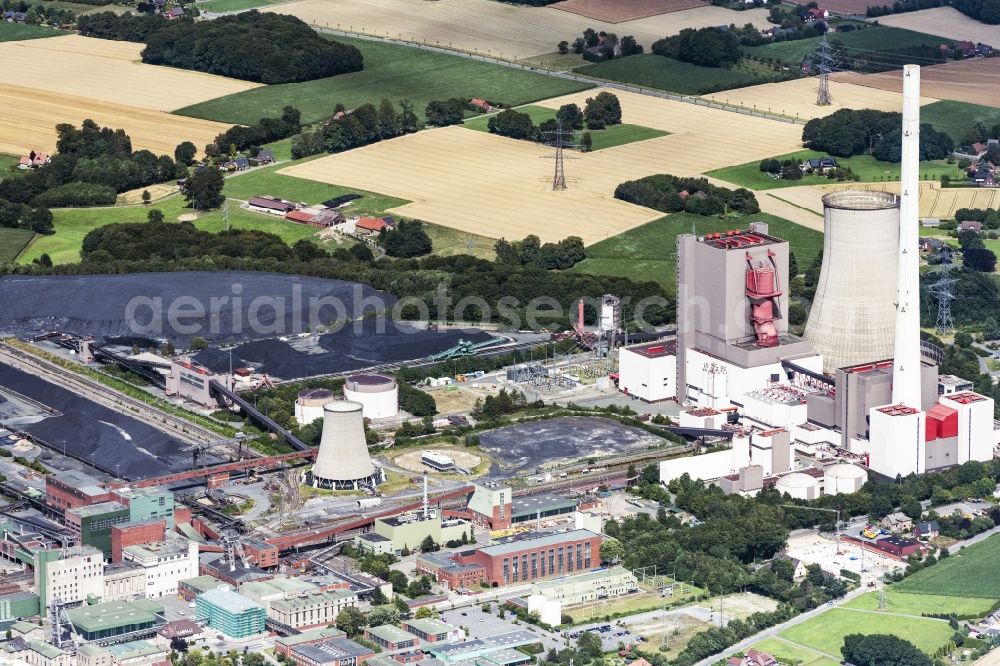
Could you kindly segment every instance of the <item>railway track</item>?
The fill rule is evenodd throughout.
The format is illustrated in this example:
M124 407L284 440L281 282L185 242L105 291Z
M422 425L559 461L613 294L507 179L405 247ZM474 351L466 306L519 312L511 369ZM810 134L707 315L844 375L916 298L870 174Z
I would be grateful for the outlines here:
M116 412L128 416L160 430L190 445L217 445L226 441L213 432L177 416L165 412L150 404L128 396L111 388L5 343L0 343L0 362L55 384Z

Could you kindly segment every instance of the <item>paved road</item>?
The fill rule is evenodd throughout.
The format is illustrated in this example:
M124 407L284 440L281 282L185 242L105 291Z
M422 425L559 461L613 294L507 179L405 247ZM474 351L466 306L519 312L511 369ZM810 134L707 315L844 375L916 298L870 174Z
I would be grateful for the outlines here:
M801 614L784 623L762 631L725 649L724 651L697 662L694 666L710 666L726 655L737 652L744 651L754 644L764 639L774 636L790 627L795 626L813 618L826 611L843 604L869 591L867 588L858 588L842 598L829 605L824 605Z

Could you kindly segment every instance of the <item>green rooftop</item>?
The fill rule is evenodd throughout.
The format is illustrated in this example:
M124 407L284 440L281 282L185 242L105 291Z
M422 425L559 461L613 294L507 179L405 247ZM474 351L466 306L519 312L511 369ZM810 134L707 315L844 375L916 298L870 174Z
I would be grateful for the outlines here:
M387 624L374 627L370 627L365 630L370 635L378 638L388 643L399 643L409 641L418 640L418 637L396 626Z
M302 596L297 596L271 602L271 607L275 609L279 609L287 611L292 611L306 607L329 601L333 602L348 597L354 597L353 593L342 591L329 591L309 594Z
M290 647L301 644L330 638L345 637L346 635L343 631L333 628L321 628L303 632L301 634L284 637L278 637L275 643Z
M109 602L67 610L66 615L70 622L80 631L91 633L97 633L137 624L151 624L156 622L156 615L164 613L164 606L145 599L140 599L131 601L119 601Z
M29 641L28 644L31 650L43 656L47 659L57 659L65 654L63 651L56 647L42 641Z
M412 629L416 630L428 635L435 635L450 632L456 628L435 618L423 618L421 619L410 619L404 621L406 625Z
M144 640L141 640L109 645L106 649L109 651L120 661L148 656L158 654L165 651L164 649Z
M240 594L257 599L276 594L287 595L304 593L318 589L316 584L296 578L271 579L273 580L247 583L240 586Z
M232 586L219 579L209 575L205 575L181 580L178 584L192 589L197 593L201 593L221 587L232 590Z
M67 508L66 513L70 513L83 517L89 517L107 514L113 512L127 511L129 508L115 501L109 501L91 505L68 509Z

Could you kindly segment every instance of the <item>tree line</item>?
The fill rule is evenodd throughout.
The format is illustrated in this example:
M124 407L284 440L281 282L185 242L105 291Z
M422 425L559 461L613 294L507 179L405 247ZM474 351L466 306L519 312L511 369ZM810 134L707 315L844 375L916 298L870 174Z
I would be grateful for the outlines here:
M68 26L76 23L76 16L73 11L41 2L34 4L20 0L1 0L0 5L0 10L26 13L25 23L32 25ZM105 2L87 2L83 0L85 4L105 4Z
M560 54L568 54L571 49L573 53L583 55L584 59L594 61L608 60L618 57L624 57L642 54L644 49L632 35L626 35L619 39L616 34L597 30L587 27L581 36L575 38L572 44L565 40L557 43L557 49Z
M901 158L902 118L900 113L879 111L868 109L857 110L841 109L828 116L809 120L803 129L802 138L806 147L840 157L869 154L879 161L899 162ZM944 159L954 151L954 142L946 133L937 131L930 124L922 123L920 127L920 160Z
M650 47L654 54L706 67L727 68L736 64L741 57L740 38L732 31L712 27L698 29L688 28L682 29L678 34L658 40Z
M524 266L540 268L544 270L565 270L586 259L586 252L581 237L572 236L555 243L548 242L542 245L538 236L530 235L519 241L508 241L503 238L496 241L494 248L497 263L515 266Z
M754 193L744 188L739 188L734 190L713 185L704 178L680 177L667 174L660 174L622 183L615 190L615 198L631 203L667 213L683 211L701 215L712 216L730 212L746 214L755 214L761 212Z
M335 153L420 130L420 122L410 101L400 100L398 110L390 99L382 99L378 106L368 103L349 111L341 104L336 105L331 116L314 129L304 131L293 137L291 149L293 160L324 152Z
M168 21L159 14L115 15L109 12L81 17L78 26L82 35L102 38L143 42L142 61L149 64L165 65L269 84L307 81L362 70L363 56L356 47L325 38L297 17L252 10L208 21L195 22L189 18Z
M556 112L554 118L548 118L536 126L530 115L513 109L507 109L491 117L487 124L488 132L515 139L541 142L553 142L557 131L578 131L585 127L589 130L600 130L615 125L621 124L622 114L620 102L615 94L606 91L586 100L583 110L575 103L563 104ZM592 136L588 130L581 135L579 147L583 152L589 152L592 148ZM571 143L567 140L563 143Z
M249 126L235 125L216 136L213 143L206 147L205 153L209 157L215 157L223 153L231 151L249 151L252 156L259 148L265 144L295 135L301 130L301 114L297 109L291 106L284 106L280 117L266 117Z
M1000 0L952 0L951 5L964 14L972 18L987 24L994 25L1000 24Z

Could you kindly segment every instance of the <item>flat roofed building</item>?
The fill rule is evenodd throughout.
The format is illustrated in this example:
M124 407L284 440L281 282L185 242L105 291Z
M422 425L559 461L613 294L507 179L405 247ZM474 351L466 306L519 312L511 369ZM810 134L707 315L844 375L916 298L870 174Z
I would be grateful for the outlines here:
M288 657L292 649L298 646L323 642L329 639L343 637L347 636L344 632L335 628L330 627L305 631L299 634L289 636L279 637L275 638L275 653Z
M354 592L342 591L330 591L326 592L316 591L288 597L283 599L270 602L267 612L269 616L277 622L296 629L323 626L336 621L336 617L343 608L356 606L358 599Z
M511 506L513 497L511 488L503 482L491 479L482 479L472 482L474 490L467 508L472 512L474 524L494 530L508 529L511 525Z
M153 598L174 595L178 593L177 585L180 580L191 578L198 574L198 544L181 537L174 537L167 541L143 545L131 546L122 549L122 562L131 562L143 567L146 573L147 585L146 597Z
M599 552L602 539L599 535L587 530L574 530L569 532L550 534L538 537L511 541L506 543L482 548L474 553L473 558L485 567L488 580L494 585L504 586L517 583L525 583L538 579L591 570L600 560Z
M638 591L638 582L634 575L623 567L613 567L585 573L532 583L532 594L539 594L550 600L560 600L566 605L574 605L629 594Z
M229 589L233 589L232 585L210 575L203 575L182 580L178 582L178 592L181 597L188 601L194 601L198 594L219 588Z
M394 553L393 541L389 538L373 532L367 532L356 536L354 544L356 548L363 552L377 555Z
M423 618L419 619L408 619L401 622L402 627L419 638L426 643L432 643L446 641L459 640L463 637L463 633L457 628L449 624L433 618Z
M365 663L366 659L375 655L373 650L346 638L333 638L320 643L313 643L293 647L290 652L291 659L299 666L360 666Z
M376 627L370 627L365 630L365 638L371 642L386 650L394 651L397 650L402 650L414 647L419 644L419 638L415 635L401 628L391 625L381 625Z
M65 604L81 603L90 597L99 598L104 594L104 557L101 550L92 546L77 547L51 550L39 550L34 553L34 578L35 588L40 598L41 610L45 613L55 598L59 598Z
M230 590L216 589L201 593L196 600L196 618L207 622L208 626L233 639L242 639L264 633L267 612L264 606Z
M111 557L112 551L111 531L113 526L129 521L129 509L121 503L113 501L109 501L72 508L67 508L64 512L64 519L67 526L79 539L79 543L100 548L106 559Z
M84 606L66 611L66 617L84 640L94 641L146 630L153 631L156 626L163 623L164 606L145 599L139 599L132 601L121 601L109 602L88 606Z
M111 492L106 488L100 486L97 479L77 470L66 470L46 476L46 503L53 507L61 510L90 505L111 500Z
M78 651L78 666L155 666L168 662L167 656L170 650L167 645L157 645L145 640L139 640L105 646L94 644L81 645Z
M145 597L147 585L145 569L133 563L108 564L104 570L104 592L103 599L107 601L128 600Z
M538 494L513 498L512 507L512 522L516 524L526 522L540 518L544 519L556 516L570 514L576 511L578 502L550 493Z
M622 347L619 352L619 389L628 395L632 395L648 402L654 402L677 397L677 362L676 341L658 342L628 347Z

